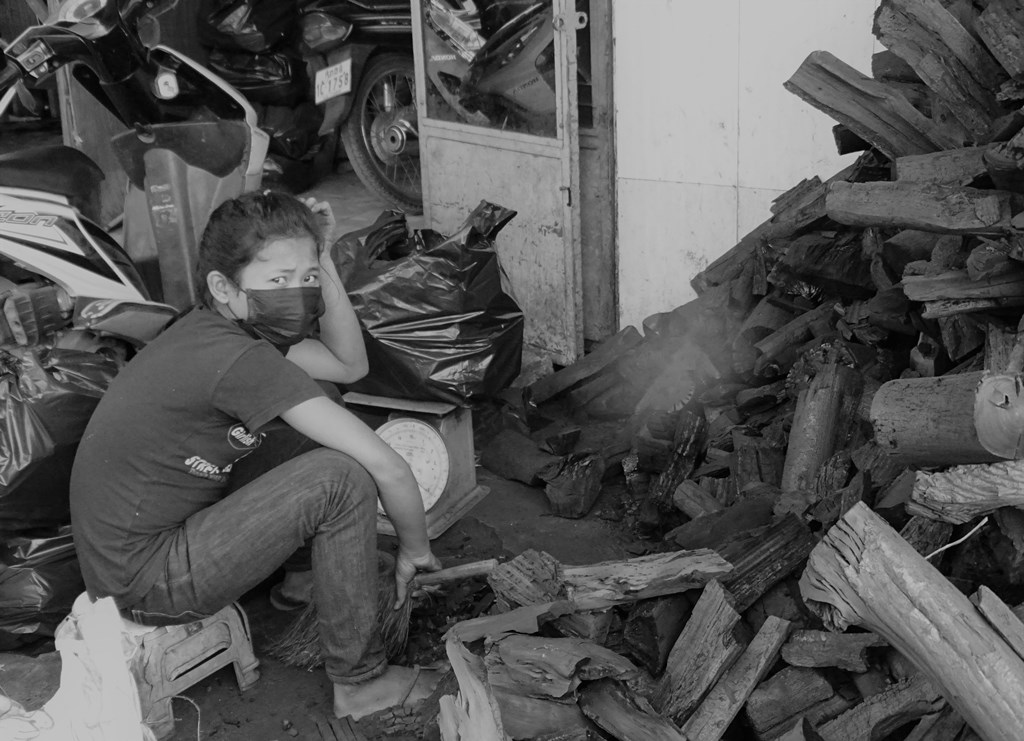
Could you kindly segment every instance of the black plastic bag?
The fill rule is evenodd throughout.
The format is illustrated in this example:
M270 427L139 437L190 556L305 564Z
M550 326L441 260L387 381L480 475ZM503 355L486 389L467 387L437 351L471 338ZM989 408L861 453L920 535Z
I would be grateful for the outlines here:
M234 52L215 49L210 52L207 63L210 69L238 90L249 102L283 106L295 106L306 93L308 82L303 61L281 52L258 54L246 52Z
M9 347L0 350L0 414L0 531L16 531L39 527L52 527L66 524L70 519L68 487L74 454L85 427L100 398L119 369L118 364L102 355L74 350Z
M198 30L200 41L207 46L220 49L259 53L268 51L294 29L297 16L295 0L205 0L198 14Z
M11 648L38 637L53 636L56 626L69 612L76 597L85 589L73 543L70 526L65 526L54 534L43 537L18 537L9 539L0 546L0 648Z
M309 100L294 108L275 106L262 106L257 109L259 127L270 135L269 152L295 160L303 159L318 141L320 127L323 121L323 111Z
M493 396L509 385L520 372L524 315L508 289L492 240L516 212L483 201L450 238L425 229L408 237L403 217L386 212L371 229L343 236L334 247L334 256L363 329L371 369L365 378L348 386L353 391L405 398L466 404L473 398Z

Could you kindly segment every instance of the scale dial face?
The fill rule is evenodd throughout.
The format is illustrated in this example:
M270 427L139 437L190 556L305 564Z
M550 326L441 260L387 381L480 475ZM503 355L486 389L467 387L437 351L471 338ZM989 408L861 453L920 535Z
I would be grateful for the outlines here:
M387 422L377 429L376 433L408 463L418 483L425 511L429 511L437 502L447 485L450 467L449 453L442 437L434 427L421 420L413 418L397 418ZM383 508L378 500L378 512L384 514Z

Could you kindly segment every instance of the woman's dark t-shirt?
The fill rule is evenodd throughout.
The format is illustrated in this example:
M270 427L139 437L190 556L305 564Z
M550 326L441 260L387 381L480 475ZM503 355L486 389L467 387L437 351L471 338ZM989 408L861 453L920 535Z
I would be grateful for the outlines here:
M266 341L254 339L236 324L211 310L195 309L180 319L134 357L114 380L90 420L77 453L71 479L72 530L87 590L95 598L112 595L120 606L129 606L144 596L160 572L174 533L191 515L222 499L232 464L257 448L263 436L259 429L285 411L324 392L316 382Z

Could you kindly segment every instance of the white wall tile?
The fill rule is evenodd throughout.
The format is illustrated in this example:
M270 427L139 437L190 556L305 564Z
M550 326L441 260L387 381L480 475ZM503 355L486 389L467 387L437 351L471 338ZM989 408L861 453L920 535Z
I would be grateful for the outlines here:
M719 0L702 4L681 0L631 0L613 4L615 35L615 86L616 124L619 132L618 167L620 177L694 183L731 184L735 182L736 158L739 0Z
M740 0L739 31L739 82L738 185L756 188L787 189L804 178L814 174L826 179L853 160L854 155L840 157L836 152L832 131L835 121L782 87L810 52L824 49L866 74L870 74L870 59L876 42L870 30L877 0Z
M738 192L737 229L739 240L772 216L770 208L772 202L786 191L782 190L739 187Z
M620 207L619 246L620 326L630 324L639 325L646 316L656 312L670 310L692 299L695 295L689 284L690 279L707 265L712 257L730 248L738 241L736 230L737 198L736 188L696 184L661 183L644 180L620 180L618 194Z

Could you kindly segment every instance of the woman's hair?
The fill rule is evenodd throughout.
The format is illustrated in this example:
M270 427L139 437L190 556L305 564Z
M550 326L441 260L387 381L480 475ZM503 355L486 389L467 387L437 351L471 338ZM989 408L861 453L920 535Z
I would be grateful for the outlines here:
M291 195L270 191L245 193L223 203L214 210L200 240L196 270L196 280L202 291L201 302L208 304L213 300L206 280L210 271L219 271L237 284L240 271L253 260L258 252L270 241L277 239L311 236L320 250L324 236L316 217L306 205Z

